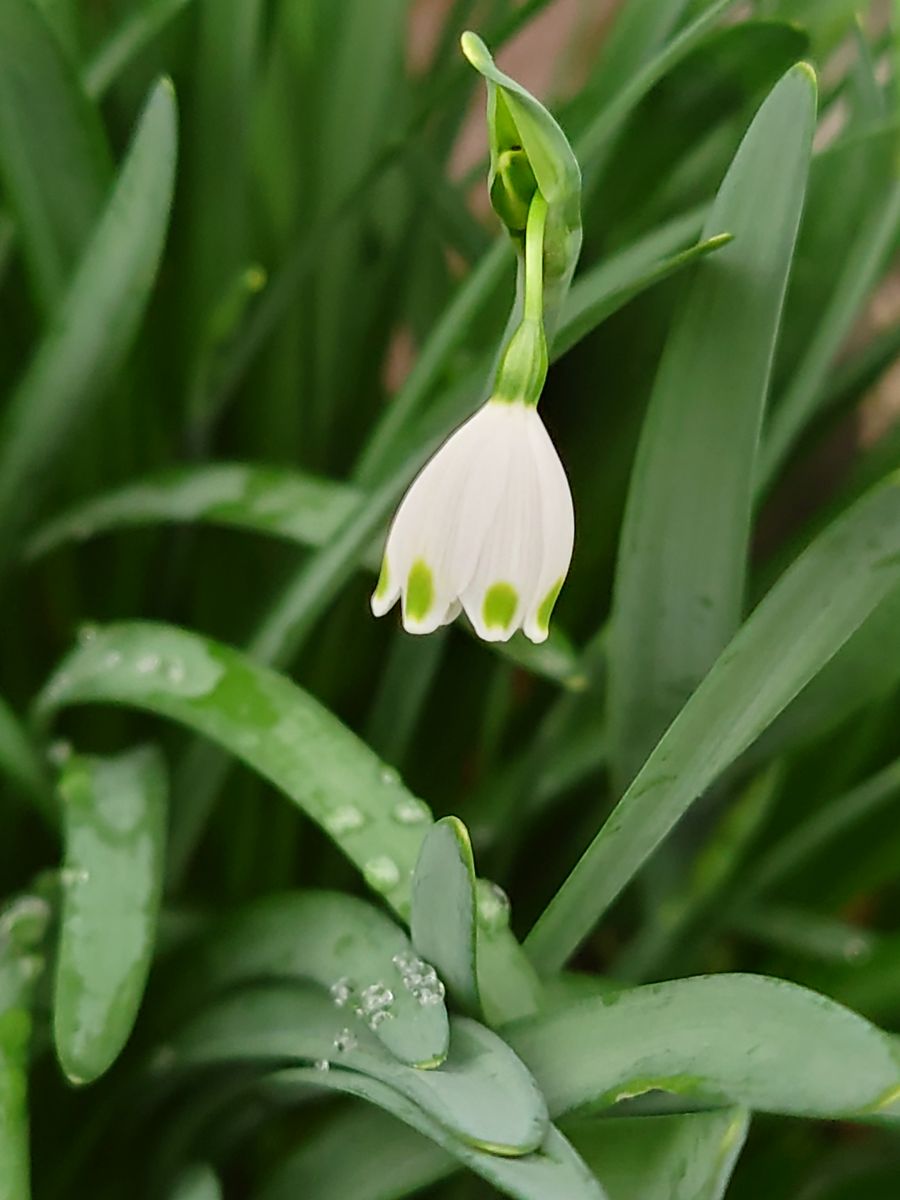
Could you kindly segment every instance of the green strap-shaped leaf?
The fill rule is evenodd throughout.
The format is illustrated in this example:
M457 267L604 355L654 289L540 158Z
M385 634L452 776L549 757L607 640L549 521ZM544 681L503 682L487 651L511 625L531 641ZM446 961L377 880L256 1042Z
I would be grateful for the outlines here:
M324 989L301 985L281 986L270 984L229 994L186 1024L169 1042L173 1066L249 1061L317 1064L322 1073L334 1068L358 1072L390 1085L465 1143L496 1153L521 1156L539 1147L547 1132L547 1116L545 1102L526 1069L498 1036L465 1017L452 1019L450 1049L445 1063L429 1071L406 1066L393 1057L366 1027L348 1027L344 1013Z
M40 707L47 716L64 704L99 702L125 704L169 717L210 738L272 782L332 837L344 853L358 866L369 885L401 915L408 916L411 879L424 833L432 819L429 810L404 787L398 776L326 710L292 682L224 645L172 626L138 623L111 626L94 632L65 660L45 691ZM498 1008L508 1018L537 1008L537 984L510 934L505 930L495 939L507 952L506 981L514 990Z
M100 99L127 68L192 0L148 0L149 1L123 17L106 39L94 52L87 63L82 76L85 91L94 99Z
M36 294L45 313L52 313L63 295L70 276L102 208L111 173L111 161L98 113L81 88L76 72L36 0L6 0L0 7L0 167L5 195L12 208Z
M153 954L164 868L167 782L163 759L153 747L143 747L114 758L73 757L67 764L60 784L65 843L65 861L54 995L54 1041L61 1066L72 1082L85 1083L97 1078L113 1063L129 1037L138 1012Z
M472 849L467 830L458 818L448 817L439 821L428 830L423 841L412 882L411 934L416 950L437 967L443 980L458 1003L467 1011L480 1013L480 1002L477 969L477 908L475 894L476 881Z
M816 112L816 86L812 71L803 64L791 70L772 91L747 132L707 219L704 239L727 229L735 239L708 261L697 264L666 346L643 429L629 491L616 574L610 642L609 715L616 777L621 788L631 782L647 755L740 624L751 521L756 452L783 303L805 194Z
M307 1090L312 1084L360 1098L390 1113L440 1146L456 1159L485 1179L501 1192L518 1200L547 1200L552 1196L568 1200L606 1200L603 1189L568 1142L554 1126L550 1127L540 1147L533 1153L518 1157L504 1157L475 1148L454 1137L428 1114L394 1089L372 1078L340 1069L333 1069L324 1074L306 1069L279 1072L271 1077L272 1083L288 1089ZM271 1196L265 1193L260 1200L282 1200L280 1191Z
M567 301L554 344L554 357L560 357L626 303L647 289L729 244L733 237L728 232L707 237L683 250L644 262L637 254L629 255L629 265L637 277L614 284L614 280L621 277L626 252L601 263L575 280ZM637 251L645 248L638 242L633 249ZM638 276L639 265L643 266L643 273Z
M239 984L262 979L304 978L330 991L351 1029L372 1017L361 1008L367 989L378 988L391 992L390 1019L372 1022L375 1034L388 1050L405 1063L429 1068L446 1058L449 1035L446 1010L436 987L417 989L409 974L415 958L409 938L390 918L365 901L339 893L309 892L272 895L234 913L200 940L186 947L171 998L176 1007L201 1000ZM426 811L411 801L401 815L414 820L427 820ZM417 967L420 974L427 968L425 963ZM352 824L349 809L343 815Z
M22 895L0 908L0 1200L27 1200L30 1195L30 1168L27 1095L29 1056L32 1025L31 1009L36 985L43 971L44 961L39 951L52 914L45 900L35 895Z
M584 1106L602 1107L658 1088L684 1098L685 1108L695 1107L698 1100L741 1105L757 1111L826 1118L861 1116L890 1108L900 1089L900 1060L888 1036L859 1016L820 995L785 981L750 975L703 976L620 992L613 1000L589 999L507 1030L511 1044L535 1073L554 1116Z
M748 1132L748 1114L739 1108L720 1111L667 1116L595 1120L574 1126L568 1131L573 1143L602 1182L610 1200L722 1200Z
M85 422L117 370L130 345L149 296L162 249L174 184L176 117L174 93L168 80L153 89L111 196L41 344L12 395L0 425L0 507L7 538L27 521L40 491L73 432Z
M308 546L321 546L329 540L362 495L352 486L295 470L238 463L214 463L201 466L175 467L82 501L44 524L28 542L27 555L35 559L72 540L80 541L98 534L160 522L176 523L202 521L263 532Z
M20 721L6 702L0 697L0 770L26 795L33 801L45 817L51 820L53 812L53 801L45 764Z
M877 281L900 230L900 180L895 180L886 195L880 197L866 214L857 232L829 302L817 323L815 334L786 391L774 411L765 435L764 447L759 466L757 484L762 491L771 485L800 435L815 415L834 362Z
M690 806L778 715L852 635L887 594L900 583L900 478L895 478L864 496L845 516L827 529L782 577L750 617L689 700L533 930L527 943L535 961L545 969L561 965Z

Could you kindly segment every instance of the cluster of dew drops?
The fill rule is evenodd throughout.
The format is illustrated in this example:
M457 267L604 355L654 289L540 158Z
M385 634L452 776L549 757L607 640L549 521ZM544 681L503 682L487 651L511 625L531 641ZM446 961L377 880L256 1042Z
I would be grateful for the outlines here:
M352 1007L356 1015L374 1032L386 1022L393 1019L394 991L381 980L371 983L358 991L353 979L344 976L331 985L330 992L333 1001L338 1008ZM392 963L399 974L403 985L423 1008L443 1003L445 988L433 966L409 951L402 951L392 956ZM351 1029L345 1027L335 1037L333 1045L338 1055L348 1053L357 1046L357 1040ZM314 1065L320 1070L329 1070L330 1062L323 1058Z

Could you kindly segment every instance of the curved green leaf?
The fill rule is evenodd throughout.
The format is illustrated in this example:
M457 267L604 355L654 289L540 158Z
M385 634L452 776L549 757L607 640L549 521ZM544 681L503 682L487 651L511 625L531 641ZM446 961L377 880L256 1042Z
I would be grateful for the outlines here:
M342 1008L331 1001L326 991L310 986L270 986L243 990L222 999L189 1022L170 1041L172 1066L252 1061L317 1063L324 1074L332 1068L353 1071L385 1082L466 1143L494 1153L516 1156L530 1152L542 1143L547 1129L546 1105L526 1069L498 1036L465 1017L452 1019L450 1049L445 1063L431 1070L416 1069L396 1061L366 1027L348 1028Z
M27 557L35 559L70 541L82 541L98 534L160 522L184 523L198 520L262 532L314 547L327 543L362 495L352 486L292 470L238 463L216 463L200 466L175 467L80 502L42 525L27 544ZM377 549L372 553L371 566L377 564Z
M828 1118L866 1115L889 1105L900 1086L900 1062L888 1037L867 1021L823 996L785 981L750 975L724 975L693 978L643 987L608 998L590 999L508 1029L509 1041L535 1073L553 1115L589 1106L602 1107L658 1089L683 1097L688 1109L698 1102L737 1104L757 1111Z
M13 210L17 228L37 296L45 313L53 313L102 207L112 173L110 156L98 113L80 86L75 70L36 0L8 0L0 6L0 167L5 195Z
M242 983L265 979L304 979L329 989L344 1010L344 1018L351 1028L364 1018L355 1012L365 990L373 985L391 990L390 1020L374 1023L374 1033L390 1052L407 1064L431 1068L446 1057L449 1037L446 1009L438 996L427 995L428 1003L422 1003L406 985L402 966L413 959L411 940L390 918L363 900L339 893L304 892L269 896L239 910L185 950L181 960L183 987L175 983L173 1001L177 1004L192 1003Z
M60 784L65 843L65 862L54 995L54 1039L59 1062L72 1082L86 1083L101 1075L117 1057L128 1038L137 1015L152 957L162 888L165 842L167 783L164 761L154 748L143 747L117 757L105 759L76 756L67 762Z
M91 56L83 72L83 82L86 92L94 99L102 98L115 81L192 0L150 0L131 12L121 20L113 31Z
M480 1012L477 966L477 909L475 895L476 881L472 848L466 828L456 817L445 817L429 828L423 840L412 881L411 926L412 939L417 951L436 965L450 992L463 1008L474 1013Z
M725 650L680 713L533 930L526 945L544 969L561 965L698 796L749 746L849 638L900 579L900 477L867 494L813 543L771 590Z
M519 1200L546 1200L550 1197L564 1197L568 1200L606 1200L603 1190L568 1142L554 1126L550 1127L541 1145L535 1152L520 1157L504 1157L471 1147L450 1135L447 1130L399 1092L374 1079L340 1069L333 1069L323 1074L304 1069L280 1072L270 1078L281 1087L305 1089L316 1085L360 1098L385 1110L430 1139L502 1192Z
M633 469L617 564L610 640L609 709L616 777L621 788L630 783L657 740L740 624L750 535L756 453L784 300L805 194L816 114L816 83L811 69L802 64L786 74L761 107L740 146L705 224L704 239L728 229L735 239L712 258L697 265L663 355Z
M398 776L324 708L292 682L220 643L172 626L136 622L98 629L66 658L44 692L38 708L47 716L63 705L96 702L124 704L169 717L210 738L273 783L326 831L361 871L368 884L403 916L408 915L410 883L424 833L433 820L427 807L404 787ZM493 941L492 950L505 950L505 1000L494 1008L508 1018L537 1009L538 984L510 933L503 930Z
M595 1120L570 1128L568 1136L603 1184L611 1200L722 1200L746 1138L749 1122L747 1113L739 1108L720 1111L668 1116Z
M86 420L124 359L146 305L162 250L174 183L176 116L174 92L169 81L161 81L152 92L111 195L44 338L13 394L0 422L0 506L6 538L27 521L40 490L74 430ZM30 496L27 511L23 511L22 494Z

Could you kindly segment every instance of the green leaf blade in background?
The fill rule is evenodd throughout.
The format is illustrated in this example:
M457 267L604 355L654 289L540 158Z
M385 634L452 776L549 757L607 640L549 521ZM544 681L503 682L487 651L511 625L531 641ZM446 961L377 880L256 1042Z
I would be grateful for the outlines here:
M479 1014L481 1006L479 992L477 962L477 908L475 894L475 872L471 843L465 826L457 818L447 817L439 821L427 831L420 850L412 882L411 909L411 934L416 950L437 967L444 982L464 1011Z
M610 642L610 724L617 783L623 790L740 623L751 522L755 458L787 283L804 200L815 119L816 91L813 73L803 64L787 74L762 106L742 143L707 220L704 238L727 229L734 240L705 263L697 264L664 351L632 475L617 564Z
M508 1030L511 1044L535 1073L553 1116L585 1107L600 1108L659 1088L681 1098L689 1109L699 1100L744 1106L756 1111L827 1118L867 1117L890 1101L900 1083L900 1061L889 1036L855 1014L820 995L781 980L749 975L716 975L650 985L605 998L585 1000Z
M815 540L751 615L680 713L529 936L527 944L534 960L545 970L562 964L694 801L756 739L853 634L900 578L900 482L895 478L873 490Z
M176 110L173 88L164 80L151 93L115 187L46 334L5 409L0 426L0 508L5 552L9 554L9 541L33 514L21 512L24 488L35 501L66 446L67 438L86 422L118 368L134 337L150 292L162 251L174 184L176 141Z
M568 1130L575 1146L603 1184L610 1200L722 1200L748 1132L748 1114L739 1108L720 1111L667 1116L594 1120L572 1125Z
M212 1168L206 1165L196 1165L183 1172L176 1182L169 1195L168 1200L222 1200L222 1189L218 1178Z
M54 1043L61 1066L71 1081L86 1084L105 1072L119 1054L131 1032L141 1001L154 950L156 927L162 891L168 785L163 760L156 749L145 747L112 759L73 757L66 765L60 785L66 849L54 997Z
M6 197L12 208L36 296L45 315L53 313L63 296L70 277L100 213L112 175L110 155L98 113L81 88L74 66L36 0L7 0L0 11L0 172Z

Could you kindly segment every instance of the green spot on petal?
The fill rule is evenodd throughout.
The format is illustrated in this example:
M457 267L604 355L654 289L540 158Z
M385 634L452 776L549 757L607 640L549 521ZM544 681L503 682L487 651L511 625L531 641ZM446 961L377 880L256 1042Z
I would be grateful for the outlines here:
M490 587L485 596L483 608L483 618L487 627L506 629L510 624L515 614L518 602L518 594L516 590L509 582L499 582Z
M536 619L538 627L543 631L548 631L550 619L553 609L562 587L564 581L564 577L560 577L552 586L540 604L537 613Z
M417 559L410 570L407 583L406 604L406 612L413 620L420 621L427 616L434 602L434 587L432 574L427 564L421 559Z
M390 579L388 562L386 556L382 562L380 573L374 595L376 599L381 599L387 594L389 587Z

